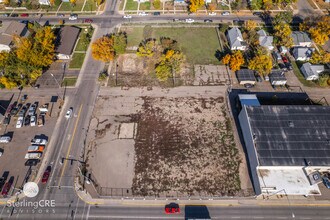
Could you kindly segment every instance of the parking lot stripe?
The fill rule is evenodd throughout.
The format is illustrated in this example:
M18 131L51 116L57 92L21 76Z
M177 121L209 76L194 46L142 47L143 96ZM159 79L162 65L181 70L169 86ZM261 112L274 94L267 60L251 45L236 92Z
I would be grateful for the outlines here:
M68 150L66 156L67 159L69 157L72 146L73 141L74 139L78 124L82 108L82 104L81 104L78 114L76 122L73 133L71 139ZM67 160L64 160L63 168L62 170L58 184L58 186L60 186L62 177L63 177L65 169L66 169Z

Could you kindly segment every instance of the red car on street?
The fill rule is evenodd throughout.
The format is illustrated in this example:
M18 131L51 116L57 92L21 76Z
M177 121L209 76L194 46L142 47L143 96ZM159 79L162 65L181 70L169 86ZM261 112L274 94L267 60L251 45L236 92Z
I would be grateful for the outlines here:
M9 179L8 183L7 181L6 183L2 189L1 193L3 197L6 197L8 194L14 181L14 177L13 176Z
M171 203L165 206L165 213L168 214L178 214L180 213L180 209L178 204L175 203Z
M29 14L25 13L24 13L19 16L21 17L29 17Z
M51 166L48 166L44 173L42 178L42 182L43 184L47 183L51 172Z

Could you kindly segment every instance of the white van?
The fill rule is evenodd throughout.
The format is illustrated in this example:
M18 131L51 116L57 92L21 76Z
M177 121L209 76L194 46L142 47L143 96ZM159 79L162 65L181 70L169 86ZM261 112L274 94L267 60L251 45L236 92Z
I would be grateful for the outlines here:
M11 141L11 137L7 136L1 136L0 139L0 143L9 143Z

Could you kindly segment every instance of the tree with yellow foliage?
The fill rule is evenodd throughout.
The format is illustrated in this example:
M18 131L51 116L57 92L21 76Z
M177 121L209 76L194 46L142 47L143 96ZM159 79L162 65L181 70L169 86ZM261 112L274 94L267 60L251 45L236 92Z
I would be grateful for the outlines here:
M329 40L330 30L330 17L326 15L316 18L309 17L304 20L304 22L299 25L299 29L302 31L306 31L310 33L312 39L315 43L323 45Z
M232 55L231 57L229 66L232 71L235 71L240 70L241 66L245 63L243 55L241 51L235 51Z
M180 71L180 67L184 59L184 58L183 54L179 51L175 51L170 49L171 50L166 50L165 54L162 55L158 64L157 64L155 69L156 75L159 81L165 81L171 76L175 77L175 74Z
M275 36L277 40L277 44L281 46L290 47L293 45L293 39L291 36L292 32L290 27L288 24L284 23L280 23L274 26L274 32L275 30L274 36Z
M204 0L190 0L189 10L192 14L193 13L197 12L198 9L205 4Z
M17 83L11 80L9 77L5 76L1 76L0 79L0 84L4 86L5 88L10 89L17 87Z
M78 0L69 0L72 6L75 6L76 5L76 1Z
M230 63L231 55L230 54L226 54L222 59L222 61L221 59L222 64L227 65Z
M257 23L255 21L251 20L247 20L245 23L245 29L248 31L255 30L257 26Z
M273 4L272 0L262 0L263 2L263 9L266 10L270 10Z
M217 5L213 3L209 3L207 6L207 9L212 12L215 11L217 6L215 6Z
M108 36L103 36L95 41L92 45L92 55L94 59L106 62L112 61L115 57L115 51L113 47L114 45L114 40L112 37Z
M315 51L312 55L311 59L309 61L310 63L315 64L325 64L330 63L330 53L323 50L318 51L320 52Z
M151 40L144 41L141 43L138 49L136 54L139 56L144 57L152 57L154 54L154 52L156 48L156 41L153 39L149 39Z
M265 76L269 74L272 68L272 60L270 56L268 55L257 55L249 62L248 67L248 68L256 71L262 75Z

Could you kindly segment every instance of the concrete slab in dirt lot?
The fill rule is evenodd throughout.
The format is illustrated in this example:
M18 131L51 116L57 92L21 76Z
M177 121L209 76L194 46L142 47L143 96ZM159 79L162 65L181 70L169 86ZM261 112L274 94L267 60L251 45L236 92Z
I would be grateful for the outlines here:
M26 161L24 157L27 152L27 148L30 144L31 139L36 135L44 134L46 136L50 139L52 132L56 122L59 110L59 100L56 104L55 102L52 109L52 114L50 117L49 115L45 117L45 125L41 127L36 126L34 127L28 126L24 126L21 128L16 128L17 117L12 117L9 126L0 125L0 135L8 133L12 134L12 141L7 144L1 144L0 147L5 150L3 154L0 158L0 175L1 177L4 171L9 171L9 177L14 176L14 187L17 188L21 187L24 184L25 180L32 180L37 172L38 167L32 167L31 174L29 171L29 167L24 166ZM30 103L39 102L39 106L46 103L49 103L51 99L51 95L47 95L39 94L32 90L32 93L27 93L23 90L22 94L27 94L28 98L25 103ZM1 95L1 99L4 100L10 99L13 96L12 102L20 100L19 93L12 92L8 92L4 91ZM52 105L50 103L49 110L50 110Z
M136 123L123 123L120 125L119 134L119 139L133 139L135 136L135 131Z

